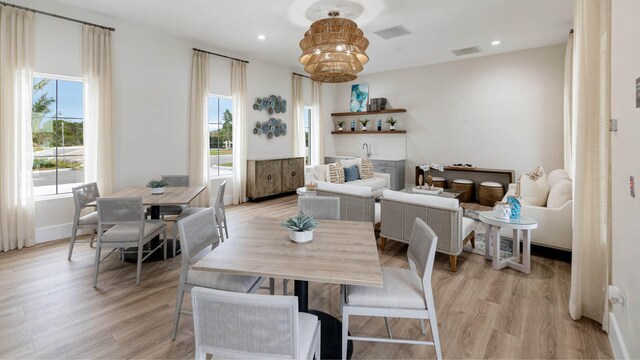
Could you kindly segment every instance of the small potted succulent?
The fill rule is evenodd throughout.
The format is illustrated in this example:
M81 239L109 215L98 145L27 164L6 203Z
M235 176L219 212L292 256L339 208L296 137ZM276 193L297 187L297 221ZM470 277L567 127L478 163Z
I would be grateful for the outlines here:
M295 217L291 217L286 221L282 223L282 226L289 230L289 237L293 242L300 243L306 243L311 241L313 237L313 229L317 228L318 224L315 219L311 216L307 215L300 211Z
M169 183L162 179L160 180L156 180L154 179L150 181L145 185L151 189L151 194L153 195L157 195L164 194L165 190L164 187L168 185L168 184Z
M365 118L364 120L359 120L359 121L362 125L362 131L367 131L367 124L368 124L370 120Z
M386 122L387 123L390 125L389 130L394 131L395 129L395 125L397 122L393 117L389 117Z
M343 130L343 126L345 122L344 120L339 120L341 121L337 121L338 129L338 131L342 132Z

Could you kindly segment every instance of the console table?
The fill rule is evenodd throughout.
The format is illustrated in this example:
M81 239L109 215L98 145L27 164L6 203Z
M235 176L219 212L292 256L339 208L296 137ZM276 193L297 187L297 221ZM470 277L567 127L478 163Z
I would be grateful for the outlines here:
M494 169L473 167L445 166L443 173L436 170L431 170L430 174L435 177L436 176L445 178L450 186L453 180L462 178L472 180L475 186L475 193L477 194L480 183L484 181L491 181L501 183L504 187L506 193L510 183L514 183L515 177L515 170L499 169ZM419 176L424 175L424 171L418 166L416 166L415 179L415 184L419 186Z

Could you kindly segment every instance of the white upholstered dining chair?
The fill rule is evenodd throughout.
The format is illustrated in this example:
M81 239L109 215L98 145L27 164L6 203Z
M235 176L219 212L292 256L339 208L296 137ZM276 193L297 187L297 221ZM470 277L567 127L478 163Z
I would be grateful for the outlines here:
M423 220L416 217L407 253L410 269L383 267L382 272L384 286L380 288L361 286L346 286L342 302L343 327L342 334L342 359L345 359L348 340L359 341L388 342L425 345L434 345L437 359L442 359L435 308L431 284L431 279L437 241L437 236ZM433 341L424 341L393 338L387 317L394 317L420 319L422 333L426 334L424 320L428 319L430 323ZM364 337L348 335L350 315L384 317L389 338Z
M124 198L97 198L98 232L95 259L94 287L97 287L97 281L100 263L114 252L120 249L125 249L120 253L133 253L133 251L127 251L126 248L137 247L137 260L136 285L140 284L141 270L141 265L144 260L161 247L164 247L164 259L167 255L166 226L163 220L146 220L142 197ZM144 250L144 246L159 234L164 234L162 243L148 250ZM101 259L100 256L102 248L113 248L111 252Z
M214 216L213 209L209 208L182 219L176 223L179 229L182 248L182 260L173 324L172 337L175 341L179 320L181 314L191 314L181 309L185 292L189 292L192 288L197 286L243 293L253 292L257 291L264 278L256 276L244 276L215 272L192 270L192 264L217 247L220 241Z
M214 358L243 358L264 359L268 358L295 359L320 359L320 322L315 315L298 312L298 302L296 297L235 293L197 287L192 290L195 338L195 359L205 359L207 354L212 354Z
M73 249L76 241L77 231L80 230L92 230L92 235L89 241L91 247L98 229L98 219L97 210L81 216L82 211L86 208L88 204L96 200L101 196L96 182L92 183L86 184L73 188L72 191L74 202L75 210L71 236L69 245L68 260L71 260Z

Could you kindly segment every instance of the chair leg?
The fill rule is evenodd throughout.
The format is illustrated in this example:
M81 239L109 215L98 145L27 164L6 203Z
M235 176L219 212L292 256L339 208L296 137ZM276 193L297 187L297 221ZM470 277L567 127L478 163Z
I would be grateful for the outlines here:
M172 340L176 341L175 340L177 335L177 331L179 322L180 314L183 302L184 296L184 284L181 283L178 290L176 302L176 306L174 314L173 326L172 335Z
M163 252L164 260L168 259L167 258L167 236L166 227L165 230L163 232Z
M72 254L72 253L76 238L77 229L75 225L75 223L72 227L72 231L71 238L69 244L68 259L70 262Z
M198 360L205 360L206 358L206 352L202 351L199 346L196 345L195 354L195 359Z
M288 293L288 282L289 280L287 279L283 279L283 295L287 295Z
M319 321L317 332L316 352L315 357L316 360L321 360L321 324L319 320L318 323Z
M385 324L389 339L393 339L391 329L389 324L388 319L387 317L384 317Z
M470 241L472 248L476 249L475 238L475 231L473 231L471 236Z
M423 319L419 319L422 333L424 335L426 335L426 327L425 320Z
M270 295L274 295L275 293L275 279L273 278L269 278L269 287Z
M96 288L97 286L98 271L99 271L100 258L101 248L99 244L98 243L95 253L95 266L94 279L94 283L93 287Z
M90 239L90 245L88 246L93 247L93 242L94 244L95 237L97 234L97 230L92 230L92 235Z
M432 289L428 289L429 293L428 291L426 298L427 306L429 314L429 320L435 348L436 352L437 359L440 360L442 359L442 355L439 337L437 321L435 307L433 298L433 294L431 293Z
M449 258L451 268L452 272L456 272L457 270L457 256L453 255L450 255Z
M136 286L139 286L141 274L141 269L143 254L143 247L141 243L140 243L138 247L137 267L136 280Z
M346 360L347 356L348 339L349 319L348 307L343 307L342 312L343 312L342 325L342 360Z
M225 238L228 239L229 237L228 232L228 228L227 223L226 216L227 215L223 216L223 220L225 233Z
M384 237L380 237L380 251L384 251L384 249L386 245L387 239Z

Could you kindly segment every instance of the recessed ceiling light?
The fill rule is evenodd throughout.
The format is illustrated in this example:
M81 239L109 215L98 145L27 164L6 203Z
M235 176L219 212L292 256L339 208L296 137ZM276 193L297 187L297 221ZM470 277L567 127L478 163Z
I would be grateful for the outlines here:
M264 35L258 35L258 40L265 40L266 38L266 36Z
M495 40L491 42L491 45L496 46L501 44L500 40Z

